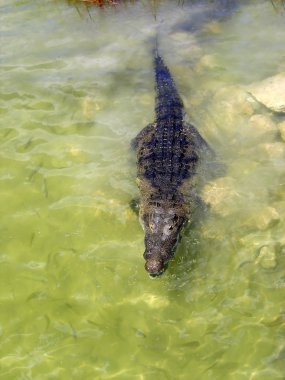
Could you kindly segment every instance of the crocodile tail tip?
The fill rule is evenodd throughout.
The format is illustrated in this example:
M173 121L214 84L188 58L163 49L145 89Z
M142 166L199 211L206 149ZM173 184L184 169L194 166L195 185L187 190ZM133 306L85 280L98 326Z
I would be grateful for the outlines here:
M151 44L152 42L152 54L154 58L155 59L159 57L158 42L158 36L156 33L155 36L153 38Z

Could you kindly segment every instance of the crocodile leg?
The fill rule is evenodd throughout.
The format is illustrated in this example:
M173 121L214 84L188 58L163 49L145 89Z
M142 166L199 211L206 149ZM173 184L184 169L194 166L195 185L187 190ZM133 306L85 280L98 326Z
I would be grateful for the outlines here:
M145 139L148 135L152 134L154 130L155 124L148 124L146 127L141 130L138 134L131 142L131 147L134 151L135 150L137 149L140 142L141 141Z
M131 200L129 204L132 211L137 215L139 215L140 199L140 197L136 197L132 199Z
M211 147L208 144L203 138L194 126L188 123L184 123L184 128L185 132L188 137L194 144L197 149L197 151L201 151L202 154L205 154L212 157L213 159L215 156L215 154Z
M224 176L226 172L226 165L222 162L219 159L214 151L209 145L203 138L194 126L188 123L184 123L184 129L185 133L190 141L194 144L195 148L199 155L200 159L200 169L203 173L207 173L207 180L219 177Z

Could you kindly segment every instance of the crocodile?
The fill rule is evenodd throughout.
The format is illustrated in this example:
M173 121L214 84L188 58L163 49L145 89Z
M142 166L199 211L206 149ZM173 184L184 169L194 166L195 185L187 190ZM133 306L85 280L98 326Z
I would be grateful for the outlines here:
M197 185L197 176L199 165L203 155L212 151L193 125L186 122L183 102L178 92L173 78L157 47L154 50L155 96L155 121L147 126L132 140L132 146L136 153L138 186L141 194L139 202L139 210L140 220L145 233L145 250L144 255L146 271L153 277L162 274L165 270L170 259L173 255L184 225L190 220L197 205L197 197L194 192Z

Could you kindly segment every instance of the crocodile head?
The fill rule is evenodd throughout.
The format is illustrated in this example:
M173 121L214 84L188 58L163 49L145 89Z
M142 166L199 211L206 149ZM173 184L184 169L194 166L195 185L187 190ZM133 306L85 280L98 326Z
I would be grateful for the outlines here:
M160 206L161 205L152 207L148 212L143 212L142 217L143 226L145 231L145 248L144 257L146 261L145 268L148 273L153 276L157 276L163 273L167 266L169 259L173 256L174 250L178 240L180 232L186 220L186 215L181 214L181 210L174 207Z

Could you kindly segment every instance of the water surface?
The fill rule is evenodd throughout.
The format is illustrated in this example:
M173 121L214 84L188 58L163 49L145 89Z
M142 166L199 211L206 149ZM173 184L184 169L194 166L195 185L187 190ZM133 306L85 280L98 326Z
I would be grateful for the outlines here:
M160 380L169 379L212 379L253 380L284 379L285 367L285 239L284 235L285 147L277 128L285 116L275 114L247 97L246 86L284 71L285 42L284 14L276 12L270 1L247 1L221 21L206 19L193 30L189 26L201 9L166 0L160 4L158 11L161 50L177 84L190 119L227 166L226 175L207 184L202 195L213 204L203 217L187 227L175 257L164 276L154 280L149 279L143 268L143 234L136 215L130 210L129 201L137 195L134 159L129 146L131 139L146 125L153 120L154 92L150 41L155 29L154 14L146 2L101 9L77 7L64 1L3 0L1 4L1 111L0 196L1 202L0 303L0 378L5 380L84 379ZM267 130L255 128L257 117L267 121ZM205 3L201 12L209 12Z

